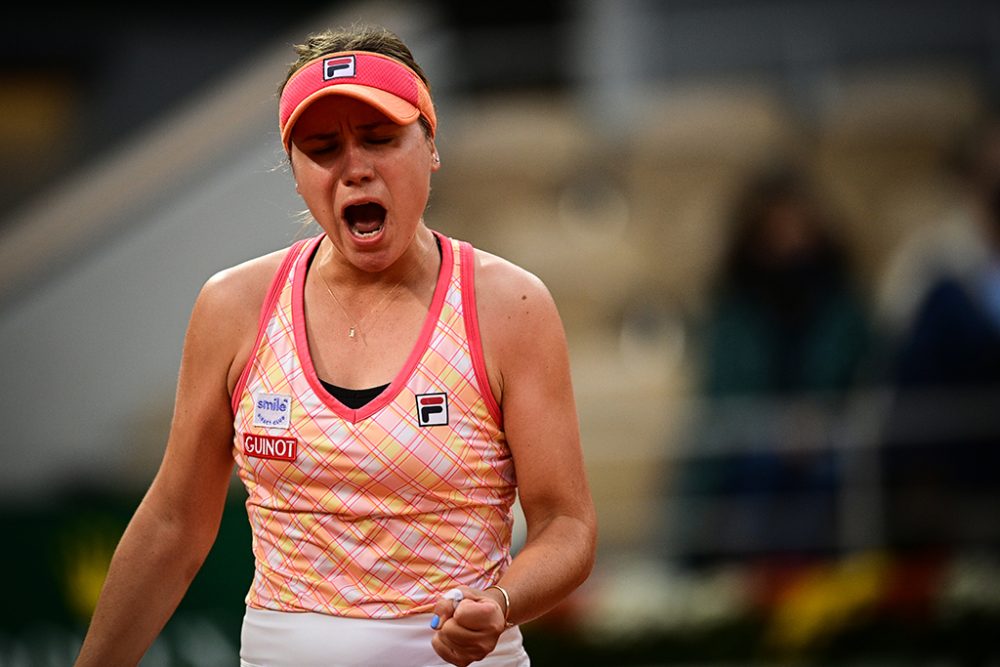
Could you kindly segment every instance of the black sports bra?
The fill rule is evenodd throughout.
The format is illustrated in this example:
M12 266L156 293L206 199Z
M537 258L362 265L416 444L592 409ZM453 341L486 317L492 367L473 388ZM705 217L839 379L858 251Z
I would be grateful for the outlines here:
M385 390L389 385L388 383L383 385L370 388L360 389L351 389L342 387L320 380L324 388L335 398L340 402L350 408L355 409L359 409L373 400Z

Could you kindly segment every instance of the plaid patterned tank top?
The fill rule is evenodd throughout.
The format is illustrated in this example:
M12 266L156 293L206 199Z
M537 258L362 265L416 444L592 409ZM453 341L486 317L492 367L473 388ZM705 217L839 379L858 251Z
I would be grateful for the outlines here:
M500 411L487 381L476 316L471 245L436 234L441 245L442 263L433 299L417 343L400 372L376 399L356 410L341 404L323 388L313 366L307 344L303 300L306 269L323 236L298 242L290 249L265 301L257 341L233 395L235 423L234 457L248 496L246 503L256 570L246 601L252 607L286 611L312 611L359 618L391 618L429 611L440 593L460 583L482 588L498 580L509 564L515 493L514 467L501 425Z

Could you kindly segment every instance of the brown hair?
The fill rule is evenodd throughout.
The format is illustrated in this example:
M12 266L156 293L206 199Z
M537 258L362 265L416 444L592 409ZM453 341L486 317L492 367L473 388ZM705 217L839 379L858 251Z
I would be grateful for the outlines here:
M417 74L430 92L431 88L426 75L415 59L409 48L397 34L381 26L365 24L352 24L351 26L325 30L309 35L304 43L293 46L298 58L290 66L278 89L279 98L291 76L305 64L326 54L347 51L366 51L390 57L401 62ZM420 121L428 137L433 134L427 120L421 116Z

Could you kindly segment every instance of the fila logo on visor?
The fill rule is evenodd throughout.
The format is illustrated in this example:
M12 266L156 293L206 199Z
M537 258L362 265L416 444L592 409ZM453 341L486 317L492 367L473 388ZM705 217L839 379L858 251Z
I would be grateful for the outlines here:
M431 394L422 394L416 396L418 424L423 427L444 425L448 425L448 402L446 393L433 393Z
M323 66L324 80L329 80L337 78L350 78L355 76L355 57L351 55L349 56L344 56L329 58L323 61Z

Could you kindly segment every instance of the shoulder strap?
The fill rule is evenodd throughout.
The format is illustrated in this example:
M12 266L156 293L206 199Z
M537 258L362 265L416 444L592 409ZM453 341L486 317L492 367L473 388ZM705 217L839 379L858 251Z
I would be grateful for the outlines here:
M301 254L304 247L314 239L301 239L290 246L273 277L266 296L260 310L256 338L247 358L247 362L232 393L231 400L231 405L234 415L238 407L239 400L247 381L252 364L261 343L276 302L286 282L292 267Z
M475 282L475 252L473 246L462 240L459 244L461 268L461 283L463 315L472 362L480 393L484 400L490 414L499 426L503 427L502 412L489 382L478 317Z

